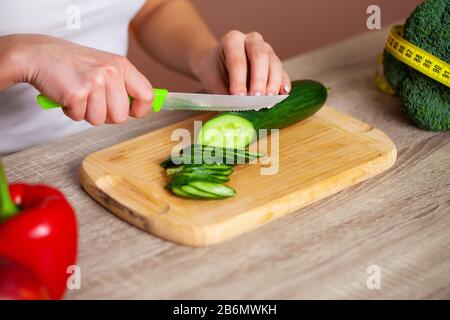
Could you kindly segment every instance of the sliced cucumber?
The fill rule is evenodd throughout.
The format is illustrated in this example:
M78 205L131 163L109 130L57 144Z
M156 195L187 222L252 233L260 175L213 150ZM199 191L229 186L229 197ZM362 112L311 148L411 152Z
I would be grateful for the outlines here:
M198 198L198 197L190 195L190 194L185 192L179 187L172 187L171 189L173 193L179 196L189 198Z
M194 174L185 173L181 174L176 174L170 183L170 186L176 186L178 187L184 185L190 184L191 182L198 181L203 181L213 183L222 183L226 180L223 178L229 178L225 176L219 177L221 176L216 176L209 174Z
M161 162L160 166L166 169L168 168L180 166L180 164L191 166L202 166L206 165L212 167L210 168L218 169L224 166L233 166L237 164L241 164L248 163L262 156L262 153L254 153L244 149L219 148L212 146L204 146L194 145L191 147L183 149L181 155L171 158L169 158ZM176 170L171 170L169 175L177 172Z
M231 197L235 195L236 193L234 189L226 185L222 184L212 183L204 181L195 181L190 183L190 185L202 191L211 193L219 197Z
M209 146L225 147L232 148L245 148L253 139L255 135L254 128L251 122L244 118L236 115L228 114L230 115L224 115L220 117L214 118L206 122L199 131L197 135L197 143Z
M167 174L173 177L171 183L166 187L176 194L185 197L215 199L235 196L235 190L223 183L228 181L234 165L242 163L247 163L264 155L250 152L244 149L252 140L268 133L268 129L280 129L305 119L317 112L324 104L327 98L327 89L320 83L310 80L293 81L291 91L287 98L270 109L265 109L257 111L228 112L219 114L205 123L197 134L197 143L183 150L180 156L165 160L160 165L167 170Z
M233 167L232 165L222 164L191 164L187 165L183 165L184 168L196 168L198 167L206 169L221 171L226 170L232 169Z
M205 174L217 176L227 176L231 175L233 171L232 167L229 166L225 168L217 168L205 165L192 166L188 165L184 165L176 167L170 167L166 169L166 175L171 176L178 174L183 174L187 173L192 174Z
M232 174L233 170L233 169L222 170L218 170L208 169L200 167L187 167L189 168L184 168L180 173L207 174L215 176L228 176Z
M191 185L184 185L180 187L182 191L190 196L195 197L205 198L214 199L218 199L222 197L211 193L208 193L210 192L200 190Z
M260 153L253 153L246 149L237 148L219 147L211 145L206 145L194 144L182 150L182 154L184 152L189 152L193 150L197 152L202 151L209 149L209 152L211 152L211 149L214 154L218 152L227 153L237 155L245 155L251 157L258 157L263 155Z
M203 173L181 173L176 175L176 177L179 177L177 183L176 181L176 185L188 184L189 183L193 181L208 181L206 182L220 183L227 182L231 179L227 176L219 175L213 175L210 173L205 173L201 172Z

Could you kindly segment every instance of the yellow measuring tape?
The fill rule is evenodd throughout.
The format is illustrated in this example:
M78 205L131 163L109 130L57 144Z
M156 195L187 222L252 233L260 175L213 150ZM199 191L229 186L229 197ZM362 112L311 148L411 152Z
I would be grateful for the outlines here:
M378 55L377 56L376 61L376 65L375 82L379 89L383 92L390 95L395 95L395 91L394 90L390 84L385 78L383 72L383 55L382 53Z
M420 72L450 88L450 64L444 61L422 49L403 39L403 26L397 26L392 28L386 45L386 50L399 60Z

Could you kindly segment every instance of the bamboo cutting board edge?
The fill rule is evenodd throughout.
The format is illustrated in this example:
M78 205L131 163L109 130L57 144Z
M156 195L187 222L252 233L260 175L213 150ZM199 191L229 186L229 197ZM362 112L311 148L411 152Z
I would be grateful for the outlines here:
M357 135L359 139L365 139L380 148L380 154L370 161L355 166L348 170L329 176L325 179L304 189L296 190L289 194L258 206L220 222L214 223L199 224L186 218L181 212L184 201L192 201L171 197L172 203L167 200L167 195L160 197L161 186L140 181L127 181L127 172L116 168L112 171L104 168L109 164L101 159L105 151L118 149L137 139L145 140L146 136L151 135L154 131L142 136L96 152L85 158L82 164L80 172L80 179L83 187L95 200L118 216L122 219L150 233L160 237L180 244L192 246L204 246L214 244L228 239L284 215L299 209L365 180L390 168L396 162L396 148L392 141L381 131L355 119L334 110L325 106L320 112L310 118L339 130ZM157 130L168 130L178 124L174 124L168 127ZM189 119L181 122L193 121Z

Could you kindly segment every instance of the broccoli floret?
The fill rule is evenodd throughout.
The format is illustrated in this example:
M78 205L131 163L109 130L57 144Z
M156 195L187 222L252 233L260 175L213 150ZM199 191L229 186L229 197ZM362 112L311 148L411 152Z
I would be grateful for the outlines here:
M393 56L386 50L384 50L383 64L384 66L384 74L388 81L396 92L398 93L399 87L403 81L408 75L409 69L404 63L398 60Z
M442 131L450 129L450 88L430 78L399 61L385 50L384 55L384 64L385 76L400 98L408 115L417 126L423 129L433 131ZM419 5L406 22L404 26L404 38L410 42L447 62L450 62L450 0L429 0Z
M414 70L409 76L405 78L402 84L400 93L402 102L405 106L406 111L411 120L419 127L426 130L437 131L441 131L450 129L450 89L442 84L436 85L436 81ZM425 91L421 89L426 88Z

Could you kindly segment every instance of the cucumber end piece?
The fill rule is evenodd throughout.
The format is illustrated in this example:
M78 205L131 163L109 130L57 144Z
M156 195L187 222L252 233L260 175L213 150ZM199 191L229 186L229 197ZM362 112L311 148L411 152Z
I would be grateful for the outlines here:
M223 147L235 149L243 149L255 138L255 132L253 124L246 119L232 114L220 115L211 119L204 124L197 134L197 144L208 146Z

